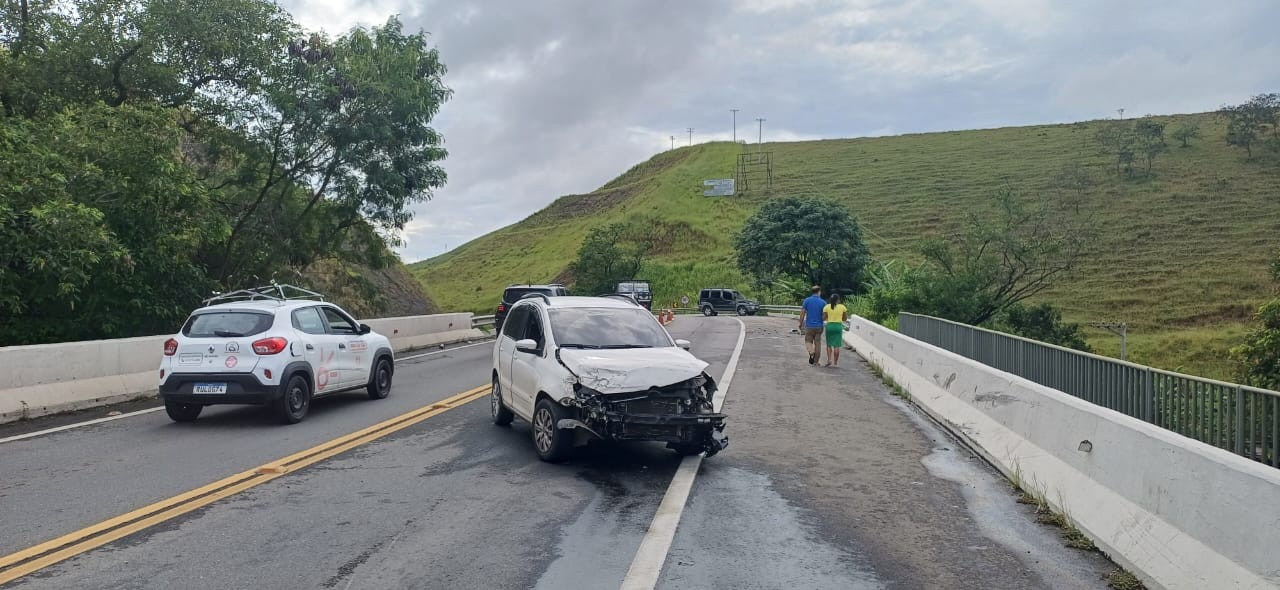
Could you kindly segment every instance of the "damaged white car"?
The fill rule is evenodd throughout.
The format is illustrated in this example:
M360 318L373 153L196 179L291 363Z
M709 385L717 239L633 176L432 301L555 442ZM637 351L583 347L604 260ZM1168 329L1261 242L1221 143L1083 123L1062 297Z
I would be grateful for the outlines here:
M546 297L530 295L512 307L494 346L491 403L492 418L497 425L509 425L516 416L530 422L534 446L541 460L560 461L575 447L597 440L662 441L679 453L713 455L727 446L728 440L723 433L726 416L714 410L712 400L717 385L704 371L708 365L688 352L689 342L673 339L647 309L624 297Z

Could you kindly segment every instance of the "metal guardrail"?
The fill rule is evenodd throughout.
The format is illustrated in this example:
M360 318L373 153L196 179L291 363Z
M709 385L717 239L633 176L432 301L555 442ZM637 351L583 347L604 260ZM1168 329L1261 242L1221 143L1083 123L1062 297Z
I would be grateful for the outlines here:
M1273 391L1172 372L1118 360L928 316L899 313L899 331L903 334L1015 375L1265 464L1280 468L1280 392Z
M488 325L495 325L495 315L477 316L472 316L472 327L477 328Z

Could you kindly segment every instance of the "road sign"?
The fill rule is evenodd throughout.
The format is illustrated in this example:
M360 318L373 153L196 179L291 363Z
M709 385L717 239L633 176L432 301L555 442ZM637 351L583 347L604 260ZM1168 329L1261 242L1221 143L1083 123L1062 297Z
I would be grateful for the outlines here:
M682 295L680 299L680 302L682 306L686 306L688 305L690 300L688 296L686 295Z
M704 187L707 187L703 194L705 196L731 196L735 194L735 179L731 178L727 179L716 179L704 180Z

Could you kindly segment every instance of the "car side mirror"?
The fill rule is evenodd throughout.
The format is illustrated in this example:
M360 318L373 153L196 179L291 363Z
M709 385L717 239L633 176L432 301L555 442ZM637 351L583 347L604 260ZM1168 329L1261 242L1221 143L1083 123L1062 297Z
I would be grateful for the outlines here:
M368 334L373 330L370 326L363 323L359 325L359 334L364 335Z
M691 343L689 340L681 339L676 339L675 344L679 347L685 350L689 350L691 347Z
M541 352L536 341L532 339L523 339L515 342L516 351L533 354L538 354Z

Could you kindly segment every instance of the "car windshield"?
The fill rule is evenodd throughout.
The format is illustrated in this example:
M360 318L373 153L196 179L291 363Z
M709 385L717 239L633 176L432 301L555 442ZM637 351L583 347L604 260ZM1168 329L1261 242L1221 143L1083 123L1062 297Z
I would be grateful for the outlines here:
M618 293L633 293L647 295L650 293L650 286L646 283L620 283L618 287Z
M271 327L274 318L273 314L245 311L227 311L202 313L191 316L182 329L183 335L191 337L243 337L262 333Z
M567 348L588 348L597 349L670 347L674 344L649 311L637 308L552 308L550 314L552 331L559 346Z

